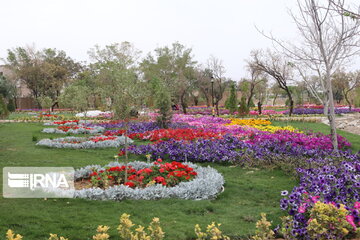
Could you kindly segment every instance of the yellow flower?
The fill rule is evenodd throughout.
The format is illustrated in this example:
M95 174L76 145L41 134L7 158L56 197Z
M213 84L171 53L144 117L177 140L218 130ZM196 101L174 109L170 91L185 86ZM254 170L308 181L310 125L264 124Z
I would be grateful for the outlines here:
M106 232L111 228L108 226L99 225L97 229L97 232L101 233Z
M7 240L22 240L22 236L18 234L15 236L15 235L11 229L9 229L6 234Z
M232 122L226 125L238 125L247 126L264 125L269 125L272 123L268 120L262 119L244 119L230 118L231 121Z

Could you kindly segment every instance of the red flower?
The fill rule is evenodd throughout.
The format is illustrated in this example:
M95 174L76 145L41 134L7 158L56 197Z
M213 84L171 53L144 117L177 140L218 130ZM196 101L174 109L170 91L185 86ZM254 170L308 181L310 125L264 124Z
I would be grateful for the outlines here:
M142 170L148 174L149 174L153 172L153 170L149 168L146 168Z
M126 182L124 185L131 187L134 187L136 185L132 182Z
M128 177L128 180L133 180L138 176L136 175L132 175Z
M160 183L165 182L165 178L160 176L156 177L153 179L158 183Z

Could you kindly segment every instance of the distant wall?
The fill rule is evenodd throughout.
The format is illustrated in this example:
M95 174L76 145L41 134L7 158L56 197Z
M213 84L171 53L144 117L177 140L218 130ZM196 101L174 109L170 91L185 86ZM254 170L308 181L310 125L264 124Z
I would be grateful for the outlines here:
M22 98L17 98L16 101L16 107L19 109L31 109L38 108L37 104L36 103L33 98L29 97L20 97Z

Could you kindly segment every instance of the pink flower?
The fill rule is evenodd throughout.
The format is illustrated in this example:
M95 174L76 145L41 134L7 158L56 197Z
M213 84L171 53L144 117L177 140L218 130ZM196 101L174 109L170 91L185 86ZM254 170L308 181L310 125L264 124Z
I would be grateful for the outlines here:
M346 218L347 222L355 229L353 230L356 230L356 226L354 222L354 217L351 215L347 215Z
M305 213L306 211L306 205L305 204L301 204L299 208L298 207L298 212L301 213Z
M360 209L360 202L355 202L354 207L356 209Z
M312 198L311 196L311 201L314 203L316 203L320 197L321 196L313 196Z

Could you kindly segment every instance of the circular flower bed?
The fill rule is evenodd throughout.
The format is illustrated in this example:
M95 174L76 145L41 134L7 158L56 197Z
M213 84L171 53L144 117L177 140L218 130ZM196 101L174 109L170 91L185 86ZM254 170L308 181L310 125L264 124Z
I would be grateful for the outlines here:
M104 131L104 128L99 126L91 127L87 127L80 125L81 126L75 125L65 126L64 124L64 126L60 126L56 128L46 128L41 132L48 133L56 133L65 134L69 133L74 134L91 134L100 133Z
M43 139L39 141L36 145L57 148L73 148L78 149L97 148L118 147L125 144L125 137L123 136L118 137L116 136L106 136L100 135L102 136L95 136L87 138L81 137L70 137L51 139ZM128 143L133 143L133 139L127 138Z
M75 187L83 189L76 189L74 192L74 198L85 198L93 200L122 200L126 199L143 200L154 200L166 198L176 198L198 200L213 199L222 190L224 182L223 176L216 170L210 167L201 167L191 163L183 164L175 162L162 164L158 162L152 163L148 163L135 161L127 164L128 174L128 184L115 184L115 181L122 177L124 173L125 167L123 163L113 162L104 167L97 165L93 165L82 168L75 171ZM101 174L104 176L100 179L106 180L105 175L112 184L107 187L97 187L83 188L89 185L89 179L98 179Z

